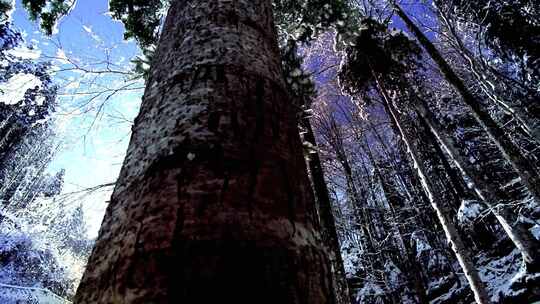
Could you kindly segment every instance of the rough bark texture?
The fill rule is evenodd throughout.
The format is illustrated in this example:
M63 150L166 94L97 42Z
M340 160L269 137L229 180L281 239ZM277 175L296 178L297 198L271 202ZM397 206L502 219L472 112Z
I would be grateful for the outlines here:
M321 303L335 303L330 261L318 234L314 201L307 175L295 117L282 77L270 0L178 0L173 3L165 24L139 115L136 120L126 159L104 219L100 233L75 299L75 303Z

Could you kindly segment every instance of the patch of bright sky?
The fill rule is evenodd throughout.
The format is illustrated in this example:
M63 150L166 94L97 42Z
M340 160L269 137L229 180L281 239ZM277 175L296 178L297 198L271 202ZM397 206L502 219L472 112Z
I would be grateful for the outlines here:
M67 194L115 181L122 163L130 136L131 122L137 113L139 108L143 84L137 81L125 82L126 76L121 73L89 73L73 67L77 66L87 70L102 71L108 68L115 71L129 71L131 58L141 53L134 41L125 41L123 37L124 29L122 23L112 20L108 12L108 0L79 1L69 15L63 18L58 26L56 34L51 37L44 36L36 23L29 20L27 12L21 7L21 1L17 0L16 10L12 13L12 21L17 29L21 30L27 43L34 47L22 47L16 50L19 54L32 59L38 56L43 60L53 61L55 72L54 80L60 85L59 108L56 117L59 123L59 137L62 143L60 151L48 170L53 173L63 168L66 172L63 193ZM73 206L82 202L90 237L96 237L112 187L86 195L73 196ZM119 88L127 85L129 90L124 90L117 94L107 91L102 94L83 94ZM394 17L395 26L400 29L404 29L402 22ZM408 5L404 7L407 11L418 11L416 7Z
M143 83L135 81L127 82L128 90L122 90L115 94L110 89L120 88L126 85L127 76L120 73L89 73L75 67L81 67L86 70L101 71L108 69L125 72L130 70L130 59L139 54L140 50L134 41L124 41L123 36L124 29L122 23L112 20L108 13L108 0L79 1L70 14L60 21L57 34L47 38L39 29L38 24L29 20L27 13L17 0L17 6L12 16L13 25L22 32L27 44L31 44L41 52L41 60L50 61L54 64L54 81L59 84L59 107L56 116L59 126L59 139L62 147L48 169L52 174L63 168L66 172L63 193L68 194L99 185L114 182L121 166L130 136L131 122L137 114L142 93ZM73 206L82 203L90 237L96 237L112 187L84 195L73 195ZM94 93L106 90L102 95Z

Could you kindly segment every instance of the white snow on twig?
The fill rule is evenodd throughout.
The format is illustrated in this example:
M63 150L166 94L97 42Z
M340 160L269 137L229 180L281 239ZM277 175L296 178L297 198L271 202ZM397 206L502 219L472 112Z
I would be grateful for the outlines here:
M32 74L23 73L19 73L14 75L5 82L0 84L0 102L8 105L15 104L23 100L25 94L27 90L37 88L35 87L41 88L42 83L39 78Z

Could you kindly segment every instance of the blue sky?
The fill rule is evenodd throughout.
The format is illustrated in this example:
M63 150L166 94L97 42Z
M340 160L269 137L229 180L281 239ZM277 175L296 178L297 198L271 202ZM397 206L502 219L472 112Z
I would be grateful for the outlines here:
M18 0L12 18L14 26L24 33L26 42L33 45L41 55L40 60L51 61L55 67L54 79L59 85L59 107L57 113L59 150L55 159L48 169L51 173L63 168L66 170L64 193L71 193L101 184L113 182L118 174L129 139L131 121L137 113L142 92L142 83L136 81L128 82L130 90L117 93L87 94L120 87L125 85L126 76L120 74L89 73L74 69L75 65L94 71L107 69L105 61L109 63L109 69L117 71L130 71L130 59L139 54L139 49L134 41L123 41L123 23L112 20L108 13L107 0L78 1L73 11L60 21L57 33L51 37L44 36L36 23L29 20L28 15ZM67 203L75 206L82 202L91 238L96 236L111 188L89 194L83 193L65 196Z

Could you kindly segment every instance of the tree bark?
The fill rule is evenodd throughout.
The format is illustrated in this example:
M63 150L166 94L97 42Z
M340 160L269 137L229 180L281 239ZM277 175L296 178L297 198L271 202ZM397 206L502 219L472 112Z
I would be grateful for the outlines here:
M372 150L368 141L364 139L364 142L359 141L359 143L367 153L370 160L373 165L374 172L379 180L384 194L390 207L390 210L394 221L393 225L397 231L401 241L401 245L405 252L405 260L403 263L406 267L406 276L415 290L420 303L428 303L426 288L420 272L423 266L418 263L409 241L403 240L403 232L398 221L402 220L395 212L395 207L399 208L403 208L405 205L401 195L399 195L397 189L392 188L387 181L384 175L381 171L377 162L373 154Z
M95 246L73 303L294 303L335 304L330 260L318 230L314 198L310 187L296 120L281 72L280 59L270 0L177 0L172 3L152 66L140 113L135 121L130 145Z
M446 12L434 1L433 4L436 8L438 17L440 18L448 30L450 36L456 45L454 49L458 52L461 57L467 61L472 73L478 82L479 87L488 98L497 106L510 116L522 130L535 144L539 144L539 137L538 130L535 130L534 126L525 111L523 105L513 106L503 97L496 91L494 86L487 80L486 69L488 69L482 62L481 60L477 60L469 49L465 45L459 36L454 25L450 21ZM503 85L503 89L508 87Z
M373 237L375 230L369 215L366 211L365 204L365 197L356 186L354 175L345 149L343 140L344 136L341 132L334 117L330 114L325 125L327 132L328 142L333 149L337 159L343 171L347 187L346 191L347 197L355 218L355 227L362 235L364 248L369 251L373 251L375 247ZM369 256L368 261L369 266L376 265Z
M475 119L483 128L505 158L519 175L523 183L537 202L540 202L540 175L533 168L530 163L522 154L519 149L512 141L506 133L493 119L468 89L463 81L453 70L433 44L412 21L394 0L390 0L397 15L404 21L407 26L437 65L443 76L457 91L461 96L465 104L472 110L471 113Z
M328 248L331 253L334 271L334 278L335 288L338 300L337 304L346 304L351 303L352 296L349 291L342 257L340 249L341 248L335 223L335 219L330 198L318 152L310 153L307 161L312 180L319 213L319 217L321 221L323 239ZM309 118L304 116L300 121L305 131L304 140L308 142L313 147L317 147L315 136Z

